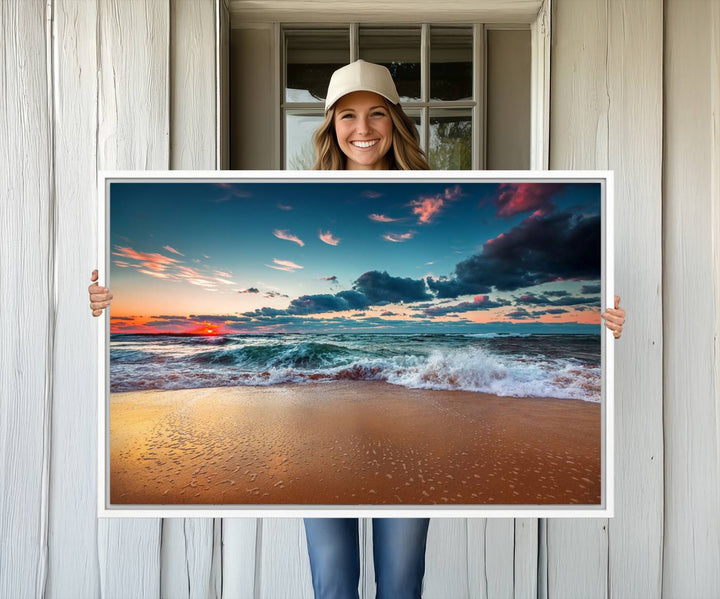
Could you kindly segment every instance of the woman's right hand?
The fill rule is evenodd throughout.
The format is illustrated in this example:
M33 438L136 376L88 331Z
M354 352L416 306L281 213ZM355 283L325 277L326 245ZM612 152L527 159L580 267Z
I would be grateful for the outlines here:
M96 282L98 278L98 270L96 269L92 272L91 279L92 283L88 288L90 299L90 308L91 306L93 316L98 316L102 314L103 309L109 305L113 296L107 287L100 287Z

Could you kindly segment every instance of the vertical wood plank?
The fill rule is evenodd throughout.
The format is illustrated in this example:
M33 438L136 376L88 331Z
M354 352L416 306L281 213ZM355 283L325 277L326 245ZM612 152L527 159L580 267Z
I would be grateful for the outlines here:
M256 593L255 577L257 545L258 525L262 520L254 518L234 518L230 519L223 519L222 550L222 599L249 599L260 596Z
M608 169L608 126L609 94L607 86L607 64L608 42L607 0L589 0L585 2L575 2L571 0L553 0L552 7L550 162L550 169ZM607 597L608 548L607 541L607 520L551 519L547 521L547 573L538 573L547 583L548 597ZM623 292L627 296L632 295L628 290Z
M168 64L169 6L168 2L126 2L119 0L99 0L98 7L100 46L98 141L98 165L100 169L167 169L169 165ZM118 597L155 598L160 595L160 582L162 523L161 519L100 519L98 539L102 597Z
M163 522L161 553L161 596L171 599L190 598L204 599L208 597L215 597L215 582L213 578L214 519L198 518L191 519L175 518L166 518Z
M211 170L216 169L216 75L215 0L171 0L170 9L171 21L170 44L170 112L171 118L170 169Z
M169 5L167 1L149 2L126 2L122 0L98 0L98 13L100 44L98 150L98 164L100 169L134 169L138 170L167 169L169 165L168 61Z
M498 597L514 597L514 572L515 546L514 530L515 520L511 519L468 519L468 545L467 574L469 597L483 599Z
M617 0L608 3L608 26L609 168L615 172L615 271L616 289L628 314L628 326L615 346L615 517L608 521L609 565L609 593L616 597L662 596L663 494L663 471L662 370L663 366L662 301L662 106L663 0Z
M430 520L426 552L426 569L423 584L423 599L443 599L451 595L458 599L463 599L469 597L468 584L468 535L467 518L436 518Z
M49 423L52 395L52 351L54 319L52 232L54 195L50 184L52 173L52 144L46 57L46 9L44 0L25 2L1 2L0 7L0 64L4 65L0 85L0 284L0 463L0 597L41 597L45 587L48 502L47 491L47 474L49 470Z
M56 243L55 247L57 328L54 354L52 442L50 497L49 575L46 597L98 597L100 593L100 578L97 554L97 387L95 383L97 368L96 331L97 322L90 313L86 288L90 284L89 275L96 266L94 258L97 246L96 211L97 39L97 4L78 0L55 0L54 5L54 112L56 219Z
M539 519L534 518L517 518L514 522L514 563L513 596L517 599L523 598L532 599L537 598L538 580Z
M216 53L214 0L170 0L170 54L169 73L170 95L170 168L183 170L212 170L216 163ZM220 582L221 569L212 565L219 565L222 556L214 554L215 526L213 519L186 519L173 518L164 520L161 559L161 596L175 599L215 597Z
M261 520L262 533L260 537L259 563L256 567L256 592L259 597L295 599L313 599L313 594L306 537L303 520L299 518L294 519L265 518Z
M668 0L665 4L665 116L664 241L665 275L663 279L665 359L664 381L665 459L665 540L663 560L663 592L664 596L717 597L720 592L720 451L718 368L717 335L720 317L720 299L717 295L718 268L717 255L718 231L711 228L717 221L718 201L718 149L718 76L717 72L720 29L720 11L714 2Z

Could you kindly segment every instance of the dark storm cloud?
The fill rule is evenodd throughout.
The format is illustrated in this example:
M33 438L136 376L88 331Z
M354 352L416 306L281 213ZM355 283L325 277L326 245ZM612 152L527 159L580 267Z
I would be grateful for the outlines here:
M341 291L334 294L324 294L304 295L292 300L287 308L283 310L268 308L262 308L242 314L247 317L303 315L350 310L364 310L374 305L379 306L397 302L411 302L432 299L432 295L426 292L424 281L407 278L393 277L386 272L368 271L362 275L354 282L353 289Z
M368 271L360 276L353 284L353 289L364 294L372 304L407 302L427 300L433 297L427 293L424 280L389 276L388 272Z
M349 309L364 309L370 306L372 303L368 297L364 293L353 290L344 290L346 291L341 291L335 294L335 296L347 302Z
M457 279L452 279L442 278L434 279L428 276L427 281L428 287L435 293L438 298L449 298L453 299L460 296L481 293L486 293L490 292L492 288L488 285L473 281L461 281Z
M302 330L305 326L314 329L321 327L326 330L336 329L341 330L349 328L355 329L364 328L370 329L378 327L387 327L388 321L378 317L365 318L360 321L352 317L338 316L327 318L315 318L308 316L301 316L290 315L269 317L260 315L248 320L248 323L228 323L225 328L232 331L244 331L248 329L248 324L254 328L261 327L268 327L287 330ZM393 321L393 326L411 326L417 323L414 318L410 320ZM421 318L426 318L423 314Z
M190 315L190 319L218 324L222 324L228 322L249 322L249 317L242 315Z
M569 306L593 304L598 303L600 298L596 297L565 296L558 299L550 299L544 295L536 295L532 293L527 293L515 298L515 305L558 306Z
M520 307L517 311L510 312L505 315L508 318L521 319L526 318L530 318L531 314L526 310Z
M184 317L175 315L152 315L154 316L150 316L150 318L162 320L172 319L179 320L185 319L188 317Z
M585 216L563 212L542 217L530 216L508 231L485 243L481 252L457 264L453 278L449 280L427 278L428 286L440 297L456 297L463 294L486 293L492 287L499 291L511 291L553 281L573 279L597 279L600 275L600 215Z
M570 312L569 311L561 308L550 308L545 310L534 310L532 313L533 316L540 316L548 314L552 315L556 315Z
M471 302L462 302L458 304L452 305L435 306L423 309L422 312L429 316L439 316L448 315L454 313L461 313L488 309L510 305L509 301L501 299L494 301L487 296L478 296Z
M329 294L317 294L315 295L304 295L292 300L285 313L296 315L347 310L353 308L344 298Z
M580 292L582 294L596 294L601 292L601 285L583 285Z
M188 324L187 319L180 317L181 318L176 317L160 320L151 320L144 323L143 324L144 327L165 328L174 328L184 326Z
M548 291L544 292L544 295L548 296L557 297L561 297L568 296L569 292L562 290L556 290L552 291Z
M304 315L328 312L365 309L370 305L368 298L362 293L352 290L348 290L332 294L326 294L304 295L292 300L287 309L278 309L266 307L243 313L244 316L251 317L267 316L269 317L295 315Z
M243 294L248 293L255 294L259 293L259 289L252 287L249 288L244 290L241 290L237 292Z

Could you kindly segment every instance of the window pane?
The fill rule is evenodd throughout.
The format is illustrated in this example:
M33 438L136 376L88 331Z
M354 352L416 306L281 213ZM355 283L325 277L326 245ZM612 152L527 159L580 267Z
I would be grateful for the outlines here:
M412 28L382 29L359 28L359 57L364 60L386 66L390 71L392 75L402 102L421 100L421 69L420 65L421 55L420 49L421 31L417 26Z
M439 28L431 27L430 46L430 100L472 100L473 92L473 71L472 67L473 53L473 37L471 28Z
M432 109L430 113L429 128L430 132L429 155L429 163L432 169L441 170L455 169L460 170L471 170L472 158L471 121L471 112L467 109Z
M286 113L285 124L285 170L311 170L315 160L315 154L311 136L322 122L324 117L322 113L303 112Z
M349 29L309 31L286 31L286 79L285 102L311 102L324 100L332 73L338 68L350 62Z

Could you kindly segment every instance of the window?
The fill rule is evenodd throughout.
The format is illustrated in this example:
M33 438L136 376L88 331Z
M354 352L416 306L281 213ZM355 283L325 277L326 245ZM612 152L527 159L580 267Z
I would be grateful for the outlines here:
M312 167L315 158L310 137L323 118L325 93L332 71L358 58L384 65L389 69L396 83L403 107L415 121L432 169L461 169L480 168L479 159L481 153L472 149L481 143L479 120L479 76L483 71L476 58L475 46L482 43L482 29L477 26L446 26L420 25L397 27L353 25L345 27L321 29L284 29L283 34L284 75L282 108L284 128L284 168L294 170L304 170Z
M324 97L332 71L358 58L386 65L395 79L404 109L414 119L432 169L525 169L530 167L531 109L531 31L529 25L465 24L461 25L297 24L283 26L270 22L236 24L230 32L230 167L234 169L310 169L315 160L311 137L324 115Z

